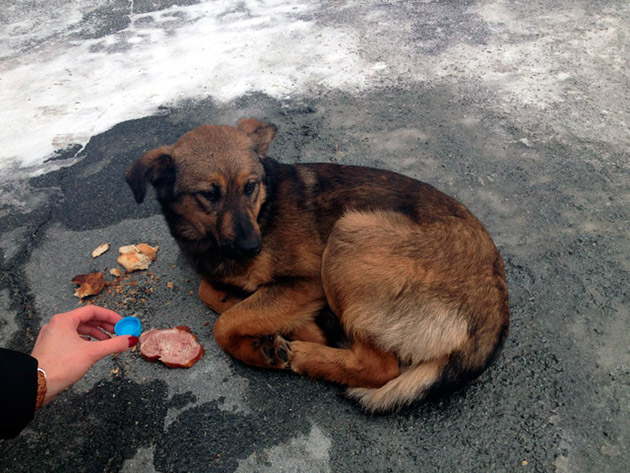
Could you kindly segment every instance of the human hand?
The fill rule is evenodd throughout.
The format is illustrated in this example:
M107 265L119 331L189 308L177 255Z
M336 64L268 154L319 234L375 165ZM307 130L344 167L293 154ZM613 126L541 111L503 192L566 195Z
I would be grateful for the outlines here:
M39 367L45 371L47 376L47 391L44 402L44 406L60 392L78 381L97 361L110 354L122 352L137 344L139 338L130 336L116 336L112 338L105 331L113 333L115 324L123 317L113 311L93 305L87 305L69 312L57 314L52 317L49 323L44 325L40 331L31 355L38 360ZM96 341L85 338L92 336Z

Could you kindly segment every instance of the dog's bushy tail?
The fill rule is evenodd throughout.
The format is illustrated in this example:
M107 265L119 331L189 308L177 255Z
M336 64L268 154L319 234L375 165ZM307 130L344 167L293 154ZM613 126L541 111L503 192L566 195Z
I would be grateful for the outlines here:
M441 361L432 360L410 366L403 371L398 376L379 388L349 388L346 395L359 402L366 411L373 413L380 413L395 410L417 401L425 400L457 389L476 379L494 362L504 345L508 330L508 325L507 321L501 327L496 341L488 352L480 354L480 363L471 366L464 361L466 357L459 353L455 353Z
M424 398L434 385L438 383L446 363L427 362L409 367L398 376L379 388L351 388L347 390L347 395L360 403L365 410L374 413L394 410Z

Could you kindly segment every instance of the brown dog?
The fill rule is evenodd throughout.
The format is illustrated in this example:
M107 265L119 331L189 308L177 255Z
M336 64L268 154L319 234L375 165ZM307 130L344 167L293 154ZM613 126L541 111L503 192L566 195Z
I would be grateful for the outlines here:
M327 164L287 165L264 156L277 128L253 119L242 119L236 127L205 125L186 133L173 145L150 150L128 170L126 177L138 203L144 200L147 180L154 186L171 233L203 279L199 291L202 301L220 315L214 326L215 341L228 353L250 365L286 369L350 386L348 393L370 411L387 411L475 379L494 360L503 344L509 325L508 297L502 259L484 227L463 205L429 185L395 173L375 169ZM330 347L335 330L324 315L328 306L338 318L349 343Z

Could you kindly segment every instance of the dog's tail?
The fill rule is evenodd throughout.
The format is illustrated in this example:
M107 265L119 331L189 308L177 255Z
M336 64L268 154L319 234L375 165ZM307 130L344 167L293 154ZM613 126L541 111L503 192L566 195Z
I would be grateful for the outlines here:
M427 392L439 381L446 363L427 362L421 364L410 366L398 376L379 388L351 388L347 390L347 395L360 403L365 410L373 413L391 411L425 397Z
M495 360L503 347L508 331L508 323L501 326L496 342L491 349L482 356L479 364L471 366L462 353L454 353L446 359L428 361L409 366L395 378L378 388L349 388L346 393L349 397L358 401L365 410L372 413L385 412L395 410L417 401L425 400L454 390L478 378Z

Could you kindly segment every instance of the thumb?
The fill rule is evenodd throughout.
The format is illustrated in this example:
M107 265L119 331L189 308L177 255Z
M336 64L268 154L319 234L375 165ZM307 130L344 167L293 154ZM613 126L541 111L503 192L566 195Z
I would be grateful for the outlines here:
M138 337L128 336L124 335L114 337L107 340L91 342L93 354L97 361L104 357L111 354L123 352L138 344Z

